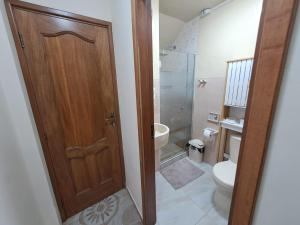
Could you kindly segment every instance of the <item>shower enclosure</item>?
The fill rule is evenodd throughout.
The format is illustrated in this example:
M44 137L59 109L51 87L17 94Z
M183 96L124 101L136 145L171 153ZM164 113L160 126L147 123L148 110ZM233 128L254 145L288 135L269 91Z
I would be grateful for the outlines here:
M161 66L160 71L160 117L161 123L166 125L170 128L169 143L161 149L161 161L162 163L180 155L185 155L185 146L191 137L192 113L193 101L194 79L195 55L173 51L165 50L161 50L160 53Z

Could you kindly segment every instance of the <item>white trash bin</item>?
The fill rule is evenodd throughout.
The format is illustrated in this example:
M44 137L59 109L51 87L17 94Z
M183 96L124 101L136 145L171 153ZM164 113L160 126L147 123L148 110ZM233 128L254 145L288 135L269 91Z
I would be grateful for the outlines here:
M200 140L198 139L194 139L189 141L187 147L188 145L189 158L194 161L198 163L201 163L203 160L204 151L205 147L204 143Z

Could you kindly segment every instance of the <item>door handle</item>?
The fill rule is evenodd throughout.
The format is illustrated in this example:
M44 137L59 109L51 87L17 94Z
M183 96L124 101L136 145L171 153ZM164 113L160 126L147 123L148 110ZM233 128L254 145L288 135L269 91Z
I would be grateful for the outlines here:
M112 111L106 119L105 118L106 124L112 125L111 126L115 127L116 120L115 115L114 111L113 113Z

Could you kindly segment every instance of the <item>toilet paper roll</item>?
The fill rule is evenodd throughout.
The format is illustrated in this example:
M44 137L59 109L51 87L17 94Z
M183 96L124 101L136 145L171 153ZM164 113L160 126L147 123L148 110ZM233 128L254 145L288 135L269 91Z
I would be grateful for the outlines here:
M207 145L208 144L212 142L213 142L214 138L213 139L214 134L213 136L214 131L210 129L206 128L203 130L203 135L204 141Z
M208 139L210 139L212 135L212 131L208 129L204 129L203 134L204 137Z

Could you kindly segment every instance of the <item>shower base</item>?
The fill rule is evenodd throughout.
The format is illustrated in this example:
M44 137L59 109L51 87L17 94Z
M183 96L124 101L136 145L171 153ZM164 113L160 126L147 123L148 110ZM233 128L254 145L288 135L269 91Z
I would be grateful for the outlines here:
M177 154L165 159L166 160L162 160L160 164L160 169L162 169L181 159L186 157L188 155L186 150L181 149L183 150L177 153Z

